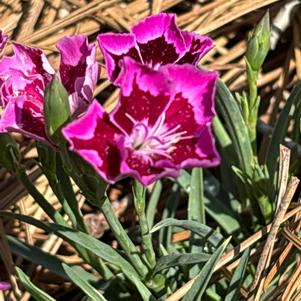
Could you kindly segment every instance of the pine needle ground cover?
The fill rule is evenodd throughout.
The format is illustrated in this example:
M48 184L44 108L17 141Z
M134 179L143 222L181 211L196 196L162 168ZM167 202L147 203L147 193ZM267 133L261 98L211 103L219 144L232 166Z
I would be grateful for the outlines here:
M259 1L233 0L183 1L53 0L13 1L0 1L0 258L0 300L134 300L235 301L301 300L300 238L301 220L300 188L301 58L301 17L299 1Z

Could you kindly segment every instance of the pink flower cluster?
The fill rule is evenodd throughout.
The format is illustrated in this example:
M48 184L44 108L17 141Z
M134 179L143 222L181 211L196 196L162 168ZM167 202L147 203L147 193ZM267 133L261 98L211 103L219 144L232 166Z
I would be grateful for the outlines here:
M215 147L211 127L212 121L215 115L214 102L217 73L201 70L195 66L203 56L214 46L210 38L180 30L175 23L175 15L162 13L147 18L133 27L130 34L107 33L98 35L98 41L106 62L108 76L120 89L120 95L117 107L109 114L93 97L93 93L98 77L98 67L95 54L95 46L88 43L84 36L65 37L57 45L61 55L61 62L58 75L69 95L70 107L74 117L72 121L61 130L70 145L70 149L88 161L107 182L113 183L126 176L131 176L137 179L143 184L147 185L162 177L177 176L182 168L201 167L209 167L219 165L220 159ZM15 44L14 48L15 56L5 57L0 61L0 103L4 108L0 121L0 131L17 131L35 139L45 142L49 141L46 132L43 112L44 90L53 77L55 73L41 50Z
M0 121L0 132L11 131L19 132L29 137L42 142L50 143L46 134L43 109L45 88L50 82L55 74L54 70L49 63L44 53L39 49L29 47L15 43L13 46L14 56L8 57L4 57L0 62L0 104L4 109ZM91 102L93 97L93 91L99 76L98 67L96 60L96 47L88 43L87 38L83 36L64 37L57 45L61 55L61 61L58 75L62 83L68 92L71 112L75 114L85 111L88 106Z

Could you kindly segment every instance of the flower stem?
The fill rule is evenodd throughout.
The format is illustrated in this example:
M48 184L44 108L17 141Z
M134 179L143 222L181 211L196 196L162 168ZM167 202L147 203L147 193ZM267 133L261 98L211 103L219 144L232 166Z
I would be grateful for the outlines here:
M114 210L112 208L110 200L106 197L102 202L100 207L109 225L112 232L126 254L128 258L137 271L143 278L147 275L148 271L147 267L145 265L142 261L135 246L128 236L126 232L115 214Z
M147 220L145 212L145 191L146 193L145 187L140 184L139 182L135 181L133 187L134 203L136 211L138 216L140 227L141 234L142 238L142 245L150 268L154 267L156 263L156 258L154 250Z

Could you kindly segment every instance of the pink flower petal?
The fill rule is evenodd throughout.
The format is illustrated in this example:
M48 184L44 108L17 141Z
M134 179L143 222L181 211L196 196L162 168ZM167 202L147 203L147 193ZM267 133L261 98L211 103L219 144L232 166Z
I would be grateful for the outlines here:
M8 35L4 34L0 29L0 52L3 50L6 44L8 37Z
M184 65L175 65L163 66L161 69L174 84L173 90L174 96L165 112L165 122L167 130L172 131L177 141L172 147L172 149L169 153L176 168L199 166L207 167L219 164L219 158L213 142L214 140L210 130L211 123L215 115L214 104L215 87L217 78L217 72L208 72L202 71L191 65L186 64ZM156 166L170 166L170 162L162 160L156 163Z
M11 99L5 108L2 114L0 121L0 132L18 132L26 136L45 143L49 143L46 134L45 130L44 117L39 106L35 105L35 103L30 101L24 96L19 96Z
M17 69L22 71L26 74L30 75L34 74L38 74L42 75L46 83L51 81L52 77L55 72L49 63L45 55L41 49L29 47L27 46L15 43L13 47L15 55L16 56L10 57L12 59L12 63L10 67L12 69ZM15 57L19 64L15 64L14 57Z
M117 125L121 125L121 128L128 133L132 132L133 125L132 118L136 121L142 121L146 118L150 126L155 123L169 101L169 96L167 93L169 84L164 74L158 72L136 62L128 57L124 58L124 66L122 69L122 73L117 83L121 85L122 89L119 101L115 109L112 114L113 119Z
M130 151L130 149L127 153L126 158L122 163L121 168L121 174L134 177L144 185L148 185L161 178L166 177L177 177L180 173L180 169L161 167L157 167L153 162L151 163L148 158L145 157L136 152Z
M57 47L61 54L61 60L59 72L60 78L62 83L70 95L70 106L72 112L79 112L84 110L93 99L93 92L97 82L99 74L98 65L96 62L96 49L94 45L88 43L87 37L83 36L73 36L71 37L65 37L58 42Z
M214 44L212 39L206 36L202 36L195 33L191 33L186 31L182 31L182 35L184 39L187 48L185 53L177 62L177 64L182 64L186 63L193 64L197 64L200 59L210 50L214 47Z
M189 64L185 64L183 65L174 65L162 66L160 69L168 80L173 83L173 91L175 96L166 114L166 119L170 119L173 124L187 124L187 127L192 126L193 121L200 126L205 125L212 121L212 120L215 115L214 103L216 82L218 76L218 72L214 72L201 70L196 67ZM186 111L185 109L189 109L191 112Z
M111 80L114 81L118 78L120 72L120 68L119 64L122 59L126 56L128 56L134 59L138 62L141 62L141 58L140 56L139 49L135 41L135 36L132 34L120 34L107 33L98 35L97 39L104 56L107 68L108 75Z
M123 142L118 140L118 135L120 135L120 131L112 124L108 116L99 103L95 100L89 107L86 113L66 126L62 131L63 134L70 144L70 149L77 153L86 160L98 171L101 176L109 182L115 182L120 176L120 167L123 155Z
M163 64L168 64L176 62L185 52L185 43L180 31L175 23L175 14L170 14L161 13L156 15L148 17L133 27L132 32L135 36L138 44L143 61L143 63L154 67Z
M173 162L176 168L181 169L186 168L201 167L205 168L212 167L216 166L220 164L220 157L218 153L214 144L214 139L210 127L206 126L203 130L198 137L188 140L183 140L175 144L173 151L170 154ZM170 161L164 160L156 162L156 166L161 167L170 167Z

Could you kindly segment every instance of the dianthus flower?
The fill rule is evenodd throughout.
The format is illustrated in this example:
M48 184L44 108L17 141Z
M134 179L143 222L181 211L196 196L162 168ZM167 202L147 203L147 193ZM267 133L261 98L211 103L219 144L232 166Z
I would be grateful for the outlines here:
M70 144L70 149L80 155L92 165L106 181L113 183L126 176L131 176L137 179L143 184L147 185L162 177L171 176L178 176L180 169L190 167L210 167L219 164L220 159L215 147L211 129L212 120L215 115L214 107L215 85L218 73L202 71L189 64L162 66L156 70L136 62L129 57L125 57L117 83L120 87L120 99L115 109L110 114L106 113L100 104L96 100L92 103L87 112L69 124L61 131Z
M120 63L123 57L128 56L141 63L156 69L161 65L172 64L182 64L187 63L195 65L213 46L213 41L208 37L185 31L180 30L175 23L175 14L160 13L156 15L148 17L133 27L130 33L117 34L113 33L106 33L98 35L98 41L106 62L107 70L110 80L115 81L118 79L121 70Z
M28 137L44 142L49 142L48 138L46 134L43 109L44 101L44 92L46 87L53 78L55 72L49 63L44 53L39 49L15 43L13 46L14 55L9 57L4 57L0 62L0 105L4 109L1 115L0 122L0 132L6 132L10 131L19 132ZM87 38L83 36L74 36L72 37L65 37L58 42L57 46L61 55L61 60L58 75L69 96L70 109L73 114L77 114L85 110L88 105L93 101L93 91L98 78L98 65L96 62L96 48L93 44L88 44Z

